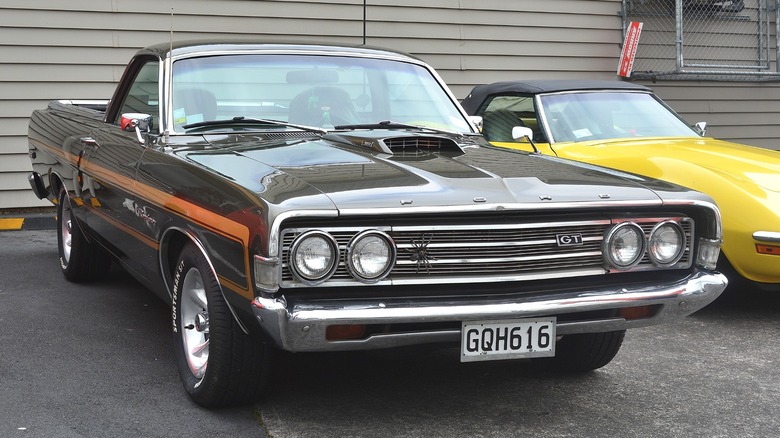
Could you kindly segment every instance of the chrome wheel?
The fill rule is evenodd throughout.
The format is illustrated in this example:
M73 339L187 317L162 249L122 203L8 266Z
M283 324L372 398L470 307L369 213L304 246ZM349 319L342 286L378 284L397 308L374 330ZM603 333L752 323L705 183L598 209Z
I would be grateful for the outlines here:
M184 388L193 401L204 407L220 407L247 403L257 400L267 379L269 366L269 356L265 344L245 333L234 317L223 295L218 279L201 247L193 243L184 243L171 280L174 357Z
M185 275L181 289L180 326L185 356L191 372L197 379L202 379L206 372L209 355L209 330L208 299L200 272L194 267L189 269Z
M62 242L61 254L62 260L65 265L69 264L71 256L72 244L72 214L71 207L67 199L63 197L61 208L61 220L60 231Z
M97 242L87 237L84 230L88 230L84 223L80 223L77 216L78 210L74 210L66 190L63 186L59 192L57 206L57 236L60 267L64 275L69 281L78 282L93 280L104 276L109 270L111 263L111 257Z

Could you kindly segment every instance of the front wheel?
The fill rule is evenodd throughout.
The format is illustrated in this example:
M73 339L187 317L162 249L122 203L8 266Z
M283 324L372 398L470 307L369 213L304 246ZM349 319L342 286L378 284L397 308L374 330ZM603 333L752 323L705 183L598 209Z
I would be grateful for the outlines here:
M539 369L574 373L591 371L607 365L615 356L621 347L625 334L625 330L611 332L568 335L562 337L556 345L556 356L548 358L532 359L533 365Z
M173 282L172 313L174 341L174 357L185 389L194 402L202 406L212 408L250 403L258 398L266 381L269 367L269 348L259 341L244 333L235 320L222 294L220 286L205 256L195 245L190 243L183 248L175 269Z

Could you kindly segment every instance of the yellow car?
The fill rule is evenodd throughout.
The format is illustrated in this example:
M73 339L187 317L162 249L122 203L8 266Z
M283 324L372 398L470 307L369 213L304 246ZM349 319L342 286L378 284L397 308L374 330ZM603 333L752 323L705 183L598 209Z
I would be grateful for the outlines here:
M620 81L565 81L539 80L502 82L475 87L461 104L469 114L481 117L483 134L493 145L566 158L665 180L703 192L714 198L721 210L723 227L722 268L727 273L732 270L764 289L780 290L780 152L704 137L705 123L690 126L647 87Z

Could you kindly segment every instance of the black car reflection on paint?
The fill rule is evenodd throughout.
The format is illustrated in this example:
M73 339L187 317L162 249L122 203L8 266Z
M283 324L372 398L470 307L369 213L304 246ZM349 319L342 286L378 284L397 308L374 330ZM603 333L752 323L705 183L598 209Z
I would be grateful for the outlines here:
M113 259L171 305L176 360L186 391L201 406L218 406L250 402L262 394L274 350L293 352L378 349L422 344L461 343L462 361L527 358L564 371L587 371L606 365L618 351L626 329L661 323L688 315L713 301L725 287L725 278L713 270L721 239L719 210L708 196L663 182L539 155L494 148L486 142L435 72L418 59L386 50L318 45L180 43L143 48L131 61L110 102L56 101L33 113L29 129L32 186L37 195L58 205L58 242L62 271L70 281L85 281L101 276Z

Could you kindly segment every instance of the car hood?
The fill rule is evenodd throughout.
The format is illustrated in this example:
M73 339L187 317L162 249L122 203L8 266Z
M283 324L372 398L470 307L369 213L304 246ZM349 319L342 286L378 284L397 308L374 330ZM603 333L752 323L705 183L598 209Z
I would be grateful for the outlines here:
M780 152L757 147L738 144L710 138L687 137L681 138L669 138L617 139L608 141L598 141L575 143L559 143L552 146L561 156L651 176L691 187L706 192L708 182L695 179L695 169L712 173L731 183L754 185L769 191L780 192Z
M478 138L456 145L450 137L404 134L394 131L381 132L369 131L364 134L316 136L302 139L274 140L258 135L205 135L202 144L193 144L176 152L185 158L209 169L262 196L265 201L272 204L297 203L296 208L302 208L301 203L308 203L308 208L326 208L327 202L337 209L374 209L392 207L426 207L487 205L495 207L523 204L598 203L633 201L649 205L662 203L662 192L671 197L683 197L687 191L674 185L616 171L609 171L590 165L493 147ZM387 137L401 138L409 144L423 144L432 140L449 142L456 147L434 152L421 147L411 147L386 153L373 148L371 143Z

